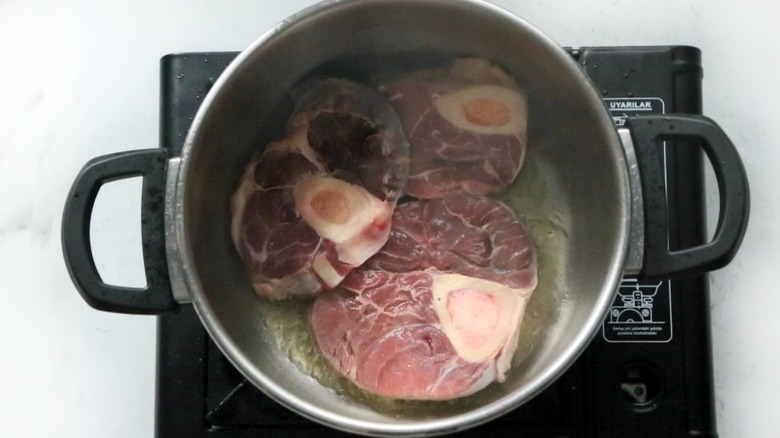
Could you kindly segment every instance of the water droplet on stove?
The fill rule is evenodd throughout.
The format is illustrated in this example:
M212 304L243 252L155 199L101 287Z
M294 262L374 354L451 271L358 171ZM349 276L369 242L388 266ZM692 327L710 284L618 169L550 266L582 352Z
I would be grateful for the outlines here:
M184 74L183 73L178 75L175 77L180 80L184 77Z
M629 73L624 73L624 78L628 78L629 77Z
M598 65L596 64L595 64L591 67L594 69L598 69Z
M208 57L207 59L206 57L203 61L204 63L208 63L209 61Z
M633 97L634 95L634 93L633 92L629 92L628 95L628 97Z
M602 94L604 95L608 95L608 90L604 89L603 91L602 89Z

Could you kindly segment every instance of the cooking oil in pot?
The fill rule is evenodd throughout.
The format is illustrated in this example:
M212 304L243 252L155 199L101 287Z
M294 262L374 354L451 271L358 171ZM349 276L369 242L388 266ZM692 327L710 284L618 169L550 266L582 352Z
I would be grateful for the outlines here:
M566 261L567 231L566 214L555 203L560 197L556 196L554 185L546 179L542 165L529 156L515 181L496 196L511 208L530 233L537 247L539 282L527 306L521 325L518 347L513 358L513 370L522 366L525 359L545 334L544 328L550 325L557 317L558 309L565 298L561 280ZM391 399L376 395L359 388L340 374L320 355L309 324L308 313L311 302L304 300L288 300L274 301L258 298L258 308L268 333L280 349L299 370L342 396L363 402L378 411L395 415L412 416L423 416L432 409L438 411L452 405L479 405L496 383L472 395L448 401L424 401Z

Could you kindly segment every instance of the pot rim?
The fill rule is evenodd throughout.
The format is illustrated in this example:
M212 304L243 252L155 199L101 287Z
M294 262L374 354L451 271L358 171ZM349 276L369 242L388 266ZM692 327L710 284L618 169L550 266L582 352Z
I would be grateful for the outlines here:
M581 331L569 342L565 350L542 372L526 384L500 399L467 412L440 419L391 424L360 420L344 415L337 414L317 404L291 394L252 365L246 354L231 341L229 334L205 299L201 280L197 271L193 253L186 238L188 225L185 218L187 186L186 182L192 170L192 155L199 142L199 128L209 113L209 109L235 73L245 66L245 61L259 48L267 44L295 24L308 18L354 3L372 3L364 0L325 0L302 10L285 19L263 34L237 56L217 79L195 115L183 146L180 165L175 185L173 220L176 246L180 259L184 281L195 310L209 335L231 363L246 377L271 398L301 415L315 421L340 430L375 435L388 435L399 436L416 434L437 435L466 429L492 420L538 394L559 378L585 349L595 335L611 304L622 276L628 248L631 202L627 164L624 150L611 117L598 92L588 76L563 48L534 26L511 12L482 0L431 0L435 3L458 3L485 10L526 29L540 42L544 44L585 90L594 111L598 112L599 129L606 133L610 142L614 168L621 182L618 188L621 215L615 245L618 249L594 306ZM395 2L416 2L416 0L377 0Z

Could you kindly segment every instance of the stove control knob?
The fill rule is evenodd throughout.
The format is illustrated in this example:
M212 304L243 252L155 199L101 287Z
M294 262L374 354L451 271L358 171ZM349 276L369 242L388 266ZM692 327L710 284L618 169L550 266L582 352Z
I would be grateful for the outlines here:
M619 376L619 389L623 399L636 412L648 412L653 410L657 407L658 403L664 392L664 379L657 367L648 362L640 361L627 363L623 368Z

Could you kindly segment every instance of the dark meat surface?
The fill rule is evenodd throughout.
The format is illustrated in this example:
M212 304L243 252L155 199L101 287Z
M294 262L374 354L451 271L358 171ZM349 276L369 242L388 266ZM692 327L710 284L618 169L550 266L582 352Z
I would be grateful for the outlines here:
M349 271L379 250L387 239L393 209L404 188L408 171L408 145L395 112L382 96L364 86L338 78L305 82L292 91L296 106L285 137L269 145L251 160L231 201L232 224L231 231L234 244L246 267L255 290L260 295L276 299L292 296L310 296L338 284Z
M459 194L440 198L410 202L398 206L394 214L393 224L389 239L381 251L367 261L366 268L399 272L407 272L433 268L442 272L454 272L472 277L495 281L520 290L534 290L537 280L536 250L531 236L509 207L497 200L483 196Z
M336 177L349 182L358 182L377 198L394 202L403 194L408 178L409 156L409 145L396 112L382 96L365 86L346 80L334 79L312 80L304 82L291 91L296 104L296 109L288 124L288 131L293 132L305 130L307 141L312 151L316 153L316 161L320 162Z

